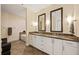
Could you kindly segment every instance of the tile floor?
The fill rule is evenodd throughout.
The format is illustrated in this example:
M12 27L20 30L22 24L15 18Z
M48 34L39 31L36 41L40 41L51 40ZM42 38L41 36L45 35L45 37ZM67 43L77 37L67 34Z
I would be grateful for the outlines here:
M16 42L12 42L11 45L11 55L47 55L47 54L31 46L25 46L25 43L21 41L14 41Z

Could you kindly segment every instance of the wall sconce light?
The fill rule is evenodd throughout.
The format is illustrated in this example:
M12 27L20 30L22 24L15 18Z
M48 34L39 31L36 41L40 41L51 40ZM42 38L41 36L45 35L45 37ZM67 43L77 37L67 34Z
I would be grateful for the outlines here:
M67 16L67 20L69 25L71 25L72 21L73 21L73 17L71 16Z
M46 24L47 26L51 23L50 22L49 20L46 20Z
M71 23L76 21L75 16L67 16L67 21L70 25Z
M38 23L34 21L33 21L31 26L33 26L34 30L34 31L38 31L37 30Z
M73 35L75 33L74 30L74 25L75 17L69 16L68 15L67 20L68 22L70 27L70 31Z
M32 26L36 27L38 25L37 22L33 22L32 25Z

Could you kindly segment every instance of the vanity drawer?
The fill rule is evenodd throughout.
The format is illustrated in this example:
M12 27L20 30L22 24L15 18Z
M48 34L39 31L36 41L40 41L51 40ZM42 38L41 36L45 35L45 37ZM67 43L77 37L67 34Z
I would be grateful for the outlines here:
M63 43L63 45L74 47L78 47L79 46L79 42L75 42L69 41L64 40Z

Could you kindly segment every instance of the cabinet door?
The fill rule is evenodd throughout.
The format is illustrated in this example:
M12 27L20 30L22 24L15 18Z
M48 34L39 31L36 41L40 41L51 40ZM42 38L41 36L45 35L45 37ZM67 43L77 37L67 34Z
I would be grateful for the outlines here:
M29 41L30 45L35 46L35 35L30 35L29 37Z
M36 44L37 42L36 46L37 45L36 47L42 51L49 54L53 54L53 41L52 43L53 40L51 38L39 36L36 36L36 42L37 40Z
M62 44L62 40L60 39L54 39L54 54L57 55L62 55L62 46L63 48Z
M77 48L69 46L64 46L63 55L77 55L78 53Z
M63 41L63 47L64 45L63 54L66 55L75 55L79 53L79 48L78 50L79 44L78 42L67 41Z
M36 36L34 35L32 35L32 44L35 48L36 44Z
M43 50L44 46L43 48L44 39L42 39L42 36L36 36L36 47L41 50L43 51Z
M45 52L52 55L53 53L53 46L54 40L52 38L44 37L44 45L43 43L44 49L43 48L44 51Z

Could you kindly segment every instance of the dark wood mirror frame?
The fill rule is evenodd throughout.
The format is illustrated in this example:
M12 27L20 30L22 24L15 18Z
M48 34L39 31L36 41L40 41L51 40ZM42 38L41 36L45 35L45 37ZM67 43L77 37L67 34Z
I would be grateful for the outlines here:
M63 32L63 7L50 11L50 31L53 32ZM57 10L61 10L61 31L53 31L52 28L52 12L59 11Z
M44 13L40 15L38 15L38 31L46 31L46 13ZM39 25L40 26L39 20L40 22L40 17L43 16L44 15L44 30L40 29Z

